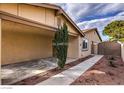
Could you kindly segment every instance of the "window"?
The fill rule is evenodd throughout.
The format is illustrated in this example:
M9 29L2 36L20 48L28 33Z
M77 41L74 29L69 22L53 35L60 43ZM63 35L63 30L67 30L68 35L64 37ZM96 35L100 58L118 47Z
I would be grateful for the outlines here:
M82 50L88 50L88 40L87 39L83 39L82 46Z

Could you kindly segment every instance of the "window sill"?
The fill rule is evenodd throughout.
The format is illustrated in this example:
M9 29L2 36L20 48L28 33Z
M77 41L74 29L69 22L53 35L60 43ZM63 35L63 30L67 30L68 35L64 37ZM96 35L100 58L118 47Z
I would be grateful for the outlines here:
M88 49L82 49L82 51L88 51Z

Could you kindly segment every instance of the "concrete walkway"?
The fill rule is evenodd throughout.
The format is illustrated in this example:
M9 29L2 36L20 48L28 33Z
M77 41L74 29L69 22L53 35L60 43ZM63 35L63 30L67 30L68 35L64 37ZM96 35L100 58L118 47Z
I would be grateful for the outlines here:
M37 84L38 85L68 85L72 83L74 81L87 70L100 60L103 56L104 55L95 55L95 56L77 65L58 74L53 76L46 80Z

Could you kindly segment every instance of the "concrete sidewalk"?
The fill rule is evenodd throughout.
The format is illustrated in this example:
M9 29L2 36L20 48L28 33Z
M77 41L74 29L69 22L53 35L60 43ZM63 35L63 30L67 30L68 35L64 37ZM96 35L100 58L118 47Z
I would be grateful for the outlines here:
M95 56L77 65L58 74L53 76L46 80L37 84L38 85L68 85L72 83L74 81L87 70L100 60L103 56L104 55L95 55Z

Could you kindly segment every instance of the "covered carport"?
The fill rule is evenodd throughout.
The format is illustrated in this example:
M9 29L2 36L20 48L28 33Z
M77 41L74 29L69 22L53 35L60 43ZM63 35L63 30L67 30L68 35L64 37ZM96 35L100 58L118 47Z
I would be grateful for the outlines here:
M4 20L2 20L2 65L14 63L21 62L29 61L37 59L44 58L52 57L53 55L52 41L54 36L55 31L51 31L46 29L44 29L37 27L24 24L12 21ZM69 40L68 55L68 59L77 59L78 57L79 48L78 35L72 35L70 32L69 34Z
M14 20L10 20L2 19L2 25L1 23L2 29L2 41L1 45L2 53L2 62L1 60L2 66L2 84L10 84L14 82L16 82L25 78L27 78L33 76L33 75L41 73L52 68L55 68L56 66L55 62L52 62L51 59L42 60L42 58L48 58L53 56L53 53L52 42L56 29L48 29L43 27L39 27L41 26L40 24L38 28L38 25L33 26L33 24L29 24L27 23ZM70 62L75 61L78 57L78 48L79 44L78 39L78 35L73 35L73 34L69 32L69 43L68 54L67 63ZM34 60L36 59L37 61ZM12 64L15 63L17 64ZM40 60L37 60L38 59Z
M35 59L50 57L52 57L52 41L54 34L55 31L51 31L46 29L43 29L36 27L28 25L15 22L14 21L2 20L2 65L5 64L15 63L23 61L27 61Z

